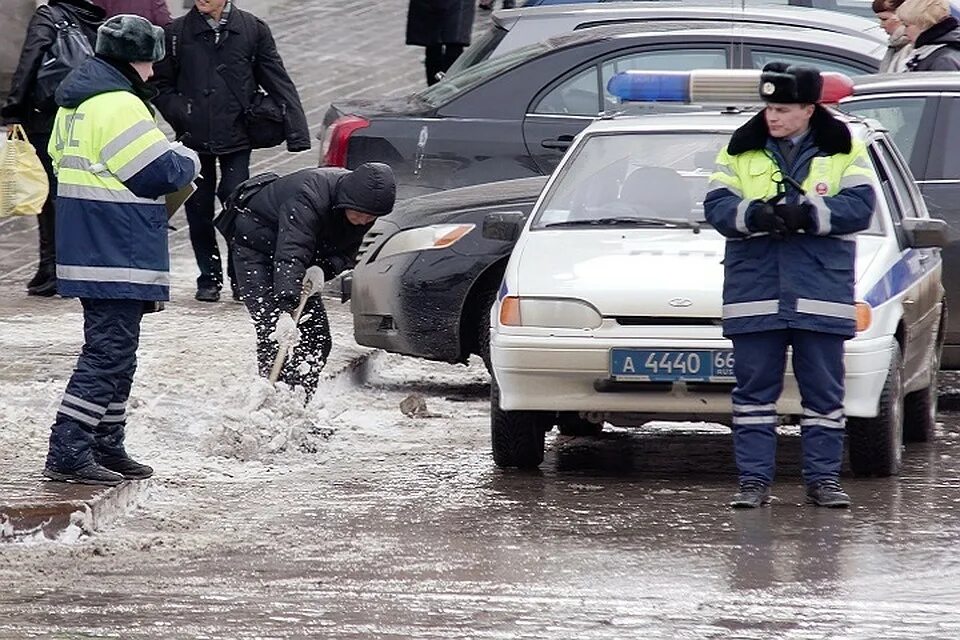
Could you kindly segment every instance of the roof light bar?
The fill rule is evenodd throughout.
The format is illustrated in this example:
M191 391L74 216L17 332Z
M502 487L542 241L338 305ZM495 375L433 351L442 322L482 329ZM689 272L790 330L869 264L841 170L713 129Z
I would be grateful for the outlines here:
M759 92L760 70L711 70L679 71L641 71L633 70L617 73L607 83L607 92L625 102L664 102L694 104L718 104L726 106L745 104L763 104ZM848 76L834 72L822 72L823 82L820 103L833 104L853 93L853 82Z

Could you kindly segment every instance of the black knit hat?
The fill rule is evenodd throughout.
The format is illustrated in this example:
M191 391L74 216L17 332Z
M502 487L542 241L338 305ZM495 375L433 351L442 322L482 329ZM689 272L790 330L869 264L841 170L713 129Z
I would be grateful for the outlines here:
M396 188L394 175L390 166L380 162L368 162L362 164L341 179L337 188L337 207L347 209L351 209L376 216L388 215L393 209L396 197Z
M144 18L137 15L121 14L110 18L98 28L96 46L95 50L98 55L127 62L157 62L165 57L165 42L163 29L154 25Z
M771 62L764 66L761 75L759 91L760 97L765 101L770 103L791 104L815 104L819 102L821 95L823 82L820 72L814 67L799 65L791 65L781 62Z

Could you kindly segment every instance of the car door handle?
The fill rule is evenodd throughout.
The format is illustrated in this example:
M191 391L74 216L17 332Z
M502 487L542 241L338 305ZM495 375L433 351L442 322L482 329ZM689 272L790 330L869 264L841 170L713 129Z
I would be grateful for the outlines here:
M569 148L574 139L574 135L561 135L556 138L549 138L541 140L541 147L549 149L565 150Z

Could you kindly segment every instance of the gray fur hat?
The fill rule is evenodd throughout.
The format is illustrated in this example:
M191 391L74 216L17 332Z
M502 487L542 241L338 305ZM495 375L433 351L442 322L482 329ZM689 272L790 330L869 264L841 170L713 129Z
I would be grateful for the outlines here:
M165 54L164 32L162 28L155 26L146 19L137 15L121 14L109 19L99 27L95 50L98 55L128 62L156 62L164 58Z

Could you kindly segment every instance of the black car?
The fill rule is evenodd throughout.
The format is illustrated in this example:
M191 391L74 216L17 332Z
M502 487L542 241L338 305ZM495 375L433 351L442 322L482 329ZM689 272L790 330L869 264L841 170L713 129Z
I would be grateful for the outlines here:
M874 118L887 128L910 168L923 196L930 215L946 220L956 235L960 230L960 147L957 143L960 138L960 73L908 73L902 74L867 76L855 79L854 96L843 101L840 106L844 111L864 117ZM946 290L949 315L941 368L960 369L960 243L956 241L942 251L943 265L943 285Z
M395 170L402 197L485 182L550 174L574 136L600 113L620 106L603 88L615 73L630 69L663 70L689 70L699 68L758 68L772 60L802 62L852 75L875 72L885 48L873 38L823 32L817 29L744 25L722 28L690 28L689 23L683 30L639 31L636 25L601 27L554 38L487 60L414 95L399 99L345 101L333 104L325 115L321 149L323 164L352 168L366 161L388 162Z
M407 355L454 363L467 361L472 353L479 355L489 367L489 312L515 240L511 238L496 240L484 237L483 223L497 217L526 219L547 179L538 177L462 188L401 201L390 215L379 219L364 238L353 274L343 280L344 298L350 298L356 341L361 344Z

